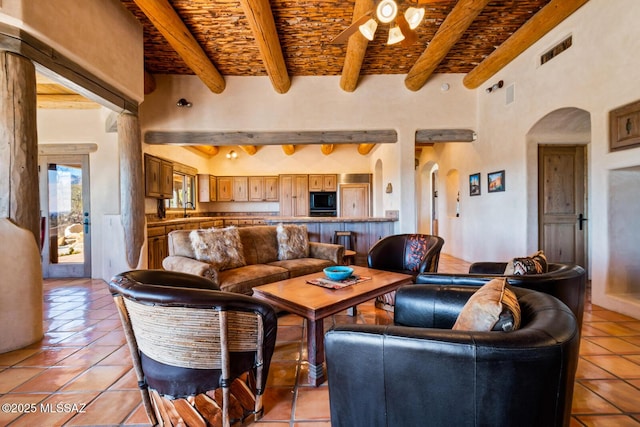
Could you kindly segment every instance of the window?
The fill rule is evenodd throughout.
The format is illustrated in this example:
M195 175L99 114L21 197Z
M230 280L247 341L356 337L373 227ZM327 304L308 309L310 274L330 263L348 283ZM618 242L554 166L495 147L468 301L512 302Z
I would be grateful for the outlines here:
M165 207L171 209L183 209L186 203L187 208L195 209L195 176L182 173L178 171L174 171L173 176L173 186L172 199L165 199Z

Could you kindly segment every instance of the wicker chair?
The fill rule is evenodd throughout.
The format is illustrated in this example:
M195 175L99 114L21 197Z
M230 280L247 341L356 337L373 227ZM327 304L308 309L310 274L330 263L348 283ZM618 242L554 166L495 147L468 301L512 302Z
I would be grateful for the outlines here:
M277 318L271 306L249 296L218 291L210 280L189 274L157 270L135 270L116 275L108 284L121 318L147 414L154 425L218 425L229 426L237 422L243 423L250 415L259 420L263 412L262 397L275 344L277 324Z
M398 272L411 275L415 278L418 274L428 272L437 272L440 253L445 241L439 236L420 234L399 234L385 237L374 244L368 252L368 266L375 269ZM376 307L390 311L394 311L395 297L395 291L376 297Z

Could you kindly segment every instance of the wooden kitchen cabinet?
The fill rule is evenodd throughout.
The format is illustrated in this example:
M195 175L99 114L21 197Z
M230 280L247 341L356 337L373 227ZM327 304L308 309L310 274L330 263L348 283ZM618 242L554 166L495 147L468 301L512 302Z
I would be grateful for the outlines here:
M233 201L233 181L232 177L217 177L217 201L221 202L228 201Z
M274 176L273 177L267 176L252 176L248 177L249 197L249 201L255 201L259 202L266 201L278 201L278 178Z
M233 182L232 199L231 201L237 202L242 201L249 201L248 194L248 177L244 176L236 176L232 178Z
M340 217L353 217L365 218L369 216L370 209L369 206L369 184L342 184L340 192Z
M171 198L173 190L173 164L170 162L160 158L146 154L145 154L144 158L145 172L145 196L155 198L162 199Z
M309 191L337 191L337 175L333 174L310 174L309 177Z
M217 200L217 181L215 176L206 174L198 174L198 202L212 202Z
M168 255L168 251L165 227L161 226L159 227L148 227L147 232L148 260L148 269L162 269L162 260Z
M279 179L280 185L280 215L285 216L308 216L309 212L309 185L308 175L280 175Z

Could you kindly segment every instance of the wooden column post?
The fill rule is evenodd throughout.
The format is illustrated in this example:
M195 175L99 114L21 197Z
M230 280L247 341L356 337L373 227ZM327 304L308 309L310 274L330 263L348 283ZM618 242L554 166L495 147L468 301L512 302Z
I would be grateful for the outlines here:
M0 51L0 217L8 217L19 226L32 232L38 245L40 244L40 217L37 154L36 89L35 68L30 59L5 51Z
M117 124L120 171L120 202L121 220L124 231L126 258L129 268L137 268L140 264L141 250L143 246L145 234L144 197L144 187L141 136L138 117L128 113L119 114Z

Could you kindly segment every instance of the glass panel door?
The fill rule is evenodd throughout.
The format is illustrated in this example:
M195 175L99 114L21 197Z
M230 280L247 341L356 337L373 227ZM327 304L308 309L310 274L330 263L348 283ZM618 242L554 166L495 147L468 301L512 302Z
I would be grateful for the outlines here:
M66 156L50 156L42 157L40 161L41 205L42 215L46 221L45 238L43 248L43 277L90 277L91 273L90 240L90 216L88 190L88 155L68 155Z

